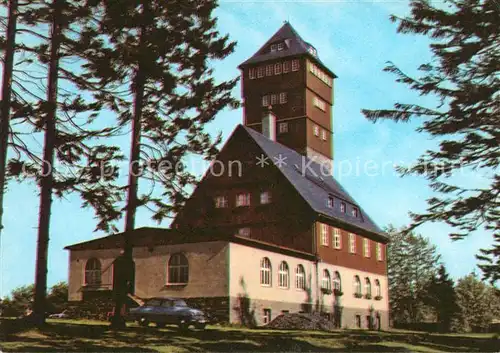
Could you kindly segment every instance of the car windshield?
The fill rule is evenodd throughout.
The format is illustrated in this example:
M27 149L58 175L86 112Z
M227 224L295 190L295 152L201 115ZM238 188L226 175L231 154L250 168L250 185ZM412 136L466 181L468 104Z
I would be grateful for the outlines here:
M172 301L170 300L164 300L161 305L163 306L161 307L171 307L172 305Z
M183 300L175 300L174 304L175 306L186 307L187 305L185 301Z

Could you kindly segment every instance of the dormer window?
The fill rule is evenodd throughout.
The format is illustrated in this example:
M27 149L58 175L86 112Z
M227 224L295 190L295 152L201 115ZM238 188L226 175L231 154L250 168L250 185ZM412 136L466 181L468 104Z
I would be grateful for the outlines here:
M331 196L328 197L327 205L329 208L333 208L334 206L334 198Z
M280 51L284 50L284 43L282 42L280 43L278 43L277 46L277 50Z
M353 207L351 212L352 214L352 216L357 218L358 216L358 209L355 207Z
M309 48L308 50L310 54L316 57L317 55L317 53L316 49L312 48L314 47L309 47Z
M270 48L270 51L273 52L277 51L277 46L278 48L277 44L272 44Z
M219 196L215 197L215 207L218 208L227 208L228 206L228 200L226 196Z
M340 210L342 213L346 213L346 204L345 202L341 202L340 206Z

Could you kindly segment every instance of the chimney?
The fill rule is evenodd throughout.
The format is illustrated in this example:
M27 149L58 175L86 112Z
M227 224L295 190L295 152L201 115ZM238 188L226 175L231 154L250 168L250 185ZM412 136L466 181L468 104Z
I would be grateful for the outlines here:
M262 134L268 138L273 141L276 141L276 117L271 110L271 107L269 107L267 112L264 113L264 116L262 120Z

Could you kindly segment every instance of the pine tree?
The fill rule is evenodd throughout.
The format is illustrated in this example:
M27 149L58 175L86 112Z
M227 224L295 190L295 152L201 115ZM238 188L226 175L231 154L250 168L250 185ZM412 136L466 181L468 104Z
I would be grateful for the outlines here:
M398 230L391 225L385 228L391 240L388 246L388 253L387 257L388 265L389 294L390 310L392 318L395 323L416 323L421 321L426 318L427 313L425 301L426 287L431 279L437 273L437 267L440 257L437 253L436 247L430 244L428 240L420 235L411 232L407 232L403 229Z
M445 0L441 7L433 6L429 0L411 0L411 15L403 18L391 16L391 21L399 23L398 33L422 34L432 39L431 49L434 56L432 62L419 66L423 76L418 78L410 77L391 62L384 70L397 75L397 81L405 84L422 95L436 96L438 102L436 107L426 107L409 103L396 103L394 109L362 110L363 114L370 120L388 119L400 122L406 122L415 117L424 121L417 131L427 133L439 139L439 149L426 151L411 168L398 168L403 175L413 174L425 176L437 195L427 200L428 206L427 211L421 214L412 214L413 220L412 229L424 223L438 221L447 223L457 230L449 235L454 239L460 239L483 227L494 233L497 245L482 255L493 261L483 267L486 277L497 280L500 267L499 259L500 253L499 237L500 221L500 178L498 171L500 160L500 132L498 120L500 113L500 81L498 77L500 69L500 13L496 0ZM488 178L490 184L483 187L469 187L452 180L453 172L465 170L480 173Z
M106 89L109 94L96 89L96 96L118 115L119 124L131 124L131 146L129 158L129 177L128 181L123 254L117 260L115 268L122 268L115 291L116 302L112 324L116 327L124 327L121 312L127 293L133 290L127 283L131 282L133 267L130 233L135 227L135 215L138 208L144 206L152 211L154 220L160 222L167 217L171 217L182 205L187 195L187 187L194 184L196 180L187 168L186 160L189 156L198 155L208 159L215 155L220 136L213 140L205 130L206 124L212 121L217 113L226 108L237 107L237 101L230 95L238 79L218 83L214 80L210 61L222 59L233 52L235 44L230 42L216 30L216 19L212 16L217 3L212 0L200 2L192 0L180 1L130 1L106 2L97 25L85 26L85 38L90 43L87 57L93 59L86 72L87 77L96 79L95 85ZM109 42L102 55L96 55L93 48ZM141 186L150 189L139 195L139 179L144 181ZM160 191L155 184L162 186Z

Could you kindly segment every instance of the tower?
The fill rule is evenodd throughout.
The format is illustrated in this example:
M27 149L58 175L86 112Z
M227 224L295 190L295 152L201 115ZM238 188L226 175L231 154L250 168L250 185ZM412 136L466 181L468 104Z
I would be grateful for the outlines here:
M325 163L331 172L333 163L333 130L332 117L333 95L333 83L336 75L323 64L319 58L317 51L312 45L304 41L289 23L285 22L281 28L251 57L239 66L242 77L242 93L244 104L244 125L260 132L275 131L276 140L286 146L320 163ZM271 123L276 125L271 128L263 125ZM269 119L270 113L274 118Z

